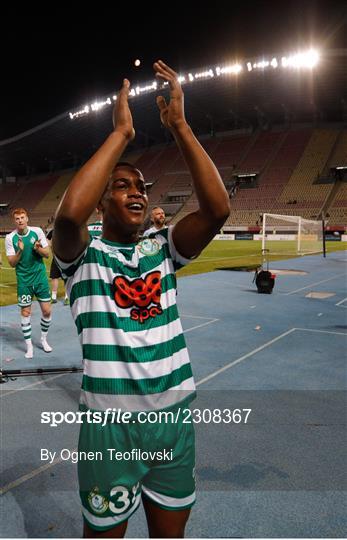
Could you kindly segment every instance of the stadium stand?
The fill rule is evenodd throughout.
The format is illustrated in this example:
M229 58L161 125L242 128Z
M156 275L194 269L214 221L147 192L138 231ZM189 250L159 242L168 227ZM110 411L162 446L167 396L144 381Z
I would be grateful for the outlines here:
M6 204L8 204L11 208L13 205L13 203L17 196L20 188L17 182L12 182L14 183L1 184L0 189L1 199L1 203Z
M338 135L338 130L319 129L314 131L293 174L292 174L279 199L284 208L288 200L296 199L300 215L302 210L306 214L302 217L310 217L310 213L318 213L321 206L331 187L327 184L319 185L314 183L315 179L321 174L326 164L333 146Z
M56 181L50 190L40 201L36 206L34 210L35 214L44 214L48 217L53 215L61 198L65 191L73 176L74 171L68 171L57 177Z
M330 226L332 225L334 226L347 223L347 182L343 182L345 183L340 183L339 188L337 192L331 205L327 210L328 222Z
M20 179L16 184L15 189L8 210L8 215L2 217L0 231L12 229L11 210L17 207L24 207L28 212L30 216L30 224L38 226L45 226L47 219L49 210L46 206L41 212L35 212L36 207L45 195L50 192L50 191L58 179L58 175L40 175L40 176L28 179ZM1 187L0 192L1 202L5 200L7 193L7 185ZM5 188L3 192L3 187Z
M256 227L260 225L260 215L265 212L299 215L309 218L318 216L323 210L330 215L329 224L342 225L347 223L345 207L347 203L346 183L331 179L330 183L315 183L317 179L338 164L342 165L347 162L347 131L336 128L313 129L306 127L295 127L290 130L277 129L271 132L258 132L243 135L228 133L213 137L202 137L201 142L215 161L231 197L231 214L225 227L249 226ZM162 206L170 222L175 223L183 216L197 209L197 200L193 190L190 175L182 158L175 147L171 145L160 145L144 151L131 151L123 158L135 164L143 173L146 181L150 183L150 209L157 205ZM1 202L9 202L11 207L24 205L30 212L32 225L46 225L53 216L59 201L76 170L67 170L59 175L42 175L28 180L21 178L18 182L0 185ZM238 173L257 173L257 182L250 187L239 186L231 194ZM1 231L12 227L10 215L1 218Z

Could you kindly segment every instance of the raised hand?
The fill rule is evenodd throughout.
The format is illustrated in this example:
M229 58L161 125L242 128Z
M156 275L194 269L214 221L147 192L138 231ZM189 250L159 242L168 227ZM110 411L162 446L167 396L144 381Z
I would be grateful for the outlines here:
M123 85L119 93L114 107L113 114L113 122L114 130L120 132L124 135L126 139L131 140L135 137L135 131L133 125L133 121L128 102L130 84L129 80L125 79L123 81Z
M156 61L153 66L155 72L156 78L162 81L166 81L169 83L170 95L170 100L168 104L163 96L158 96L156 100L160 113L160 117L162 122L165 127L171 130L175 130L186 123L184 112L184 95L181 86L179 82L177 73L168 66L161 60Z

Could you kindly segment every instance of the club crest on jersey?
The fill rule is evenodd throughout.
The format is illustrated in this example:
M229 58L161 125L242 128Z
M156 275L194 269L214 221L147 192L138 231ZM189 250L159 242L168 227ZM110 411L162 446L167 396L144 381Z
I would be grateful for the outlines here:
M159 252L160 248L160 246L159 242L155 239L145 238L147 239L143 239L138 245L138 248L141 253L145 255L151 256L155 255Z
M113 284L114 292L114 299L117 305L121 308L131 308L130 315L131 319L138 321L142 324L149 318L153 318L162 313L162 309L160 304L161 292L161 275L160 271L152 271L144 279L138 278L131 280L123 276L117 276L114 280Z
M32 237L30 240L31 244L34 244L35 243L35 239Z
M93 510L95 513L100 514L104 513L108 508L108 503L107 499L103 496L99 494L99 490L96 486L89 494L88 497L88 501L90 506Z

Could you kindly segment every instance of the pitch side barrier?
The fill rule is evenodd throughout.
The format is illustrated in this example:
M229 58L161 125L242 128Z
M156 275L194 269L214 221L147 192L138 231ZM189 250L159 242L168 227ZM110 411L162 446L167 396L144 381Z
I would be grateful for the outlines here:
M55 368L42 368L24 369L2 370L0 372L0 384L5 383L18 378L18 377L39 376L70 373L83 373L83 367L57 367Z

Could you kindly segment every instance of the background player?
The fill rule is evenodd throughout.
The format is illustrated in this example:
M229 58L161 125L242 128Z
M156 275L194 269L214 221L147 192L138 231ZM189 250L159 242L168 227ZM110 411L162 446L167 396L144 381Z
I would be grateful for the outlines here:
M51 263L49 275L51 282L52 289L51 296L51 303L53 304L57 303L57 298L59 282L59 279L62 279L64 282L64 305L69 305L69 299L65 287L65 281L62 276L59 268L53 256ZM51 245L53 234L53 228L46 233L46 237L50 244Z
M151 234L152 233L156 233L164 228L165 228L165 220L166 218L164 210L161 207L157 206L152 209L151 216L151 221L153 224L153 226L146 230L143 234L143 236L147 236Z
M47 342L47 335L51 320L51 316L50 293L46 270L43 259L49 257L49 248L47 240L41 228L28 226L29 219L27 212L24 208L17 208L12 213L13 218L16 225L16 229L7 235L5 241L6 254L11 267L15 268L17 279L17 288L18 304L21 310L21 325L27 349L25 356L27 358L33 358L33 346L31 336L31 310L32 300L35 295L39 302L42 314L41 321L41 343L45 352L50 352L53 350Z

